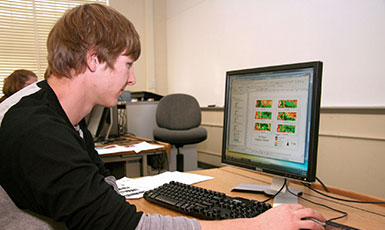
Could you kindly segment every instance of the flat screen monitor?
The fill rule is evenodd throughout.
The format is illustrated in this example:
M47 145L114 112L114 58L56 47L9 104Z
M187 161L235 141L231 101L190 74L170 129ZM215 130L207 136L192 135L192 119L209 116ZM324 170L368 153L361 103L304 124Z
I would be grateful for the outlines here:
M275 66L229 71L226 74L225 102L223 134L222 157L222 163L273 175L273 182L270 186L241 184L234 189L261 191L271 195L275 194L282 187L281 193L277 195L273 204L288 203L297 203L297 198L286 191L287 187L283 186L287 179L310 183L315 182L319 123L319 118L321 91L322 62L307 62ZM300 194L301 191L289 189L296 194Z
M90 113L86 118L87 127L93 136L98 142L99 140L108 141L112 137L119 137L119 132L118 115L117 106L109 108L103 107L97 105L92 109Z

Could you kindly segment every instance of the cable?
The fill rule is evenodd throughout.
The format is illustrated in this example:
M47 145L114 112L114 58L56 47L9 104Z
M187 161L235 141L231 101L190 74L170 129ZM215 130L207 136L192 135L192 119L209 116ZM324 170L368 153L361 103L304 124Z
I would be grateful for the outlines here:
M316 179L322 186L326 192L329 192L329 190L323 182L317 177L316 178Z
M168 167L168 161L167 152L165 151L163 151L159 154L149 155L147 156L149 165L151 165L151 168L155 170L157 170L157 174L160 174L162 169L164 169L164 165L167 169Z
M280 193L285 186L287 186L287 180L285 179L283 184L281 188L280 187L279 191L274 194L274 195L263 201L261 202L266 202L273 199L274 198Z
M288 185L286 183L286 188L289 193L295 196L304 200L313 204L321 206L327 208L336 212L342 213L344 215L333 218L332 218L326 221L331 221L343 218L348 216L348 213L344 211L338 210L340 209L333 208L329 206L312 201L301 196L299 196L291 191L290 190Z
M333 199L346 202L358 203L369 204L385 204L385 202L368 201L364 201L354 200L344 199L336 197L326 194L323 193L316 190L310 186L311 185L305 184L303 182L303 185L307 187L313 191L319 194L327 197Z
M379 213L369 210L362 208L361 208L344 203L339 202L334 200L325 198L320 196L317 196L312 194L306 193L302 193L305 194L308 196L310 196L316 198L321 199L325 201L329 202L343 206L349 207L350 208L359 210L365 212L369 213L383 217L385 217L385 215L380 213Z
M220 169L229 173L230 173L240 176L250 179L261 182L266 184L270 184L268 182L258 179L244 175L230 171L222 169ZM266 202L276 197L282 190L286 184L287 182L286 178L284 182L284 183L277 193L274 194L274 195L263 201L261 202Z
M167 170L168 168L168 157L166 151L163 151L162 154L162 160L160 166L161 164L160 170L159 168L158 174L160 174L161 170L162 169L164 164L165 164L165 162L167 163L166 168Z
M119 129L119 133L121 133L121 134L126 132L127 127L126 120L127 119L126 114L126 110L124 109L118 108L118 121Z
M385 215L376 212L361 208L349 205L345 203L340 203L336 201L332 200L329 200L315 195L303 192L303 194L314 197L320 199L322 199L329 202L333 202L340 205L355 209L369 213L380 216L385 217ZM232 171L226 170L223 167L221 170L232 174L240 176L246 178L261 182L262 183L269 184L268 182L252 177L240 174ZM312 201L307 199L302 196L299 198L301 198L310 203L314 202ZM340 210L337 211L337 208L335 212L339 212ZM307 188L307 184L303 184L306 186ZM313 203L317 204L319 203L315 202ZM340 217L338 218L342 218L344 217ZM321 203L320 206L322 206ZM343 211L340 212L343 213ZM312 189L311 187L310 189ZM334 218L333 219L334 221Z

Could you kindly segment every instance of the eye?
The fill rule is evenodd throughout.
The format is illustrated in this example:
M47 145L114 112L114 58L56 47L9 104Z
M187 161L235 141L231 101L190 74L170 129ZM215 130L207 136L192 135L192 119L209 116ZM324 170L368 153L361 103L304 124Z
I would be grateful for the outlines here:
M128 66L126 67L130 69L131 68L132 68L133 63L131 62L130 62L126 64Z

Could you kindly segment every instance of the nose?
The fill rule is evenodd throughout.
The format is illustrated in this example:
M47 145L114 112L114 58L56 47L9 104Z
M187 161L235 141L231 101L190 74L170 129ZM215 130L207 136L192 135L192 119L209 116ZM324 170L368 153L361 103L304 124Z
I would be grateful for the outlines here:
M127 85L131 85L131 86L136 84L136 78L133 70L131 70L130 72L129 70L128 82L127 80Z

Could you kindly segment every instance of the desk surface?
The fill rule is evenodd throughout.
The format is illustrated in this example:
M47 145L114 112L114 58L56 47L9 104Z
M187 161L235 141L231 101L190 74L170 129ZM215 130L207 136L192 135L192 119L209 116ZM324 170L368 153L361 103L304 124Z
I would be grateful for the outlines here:
M348 203L334 200L322 196L299 184L291 183L290 186L303 190L303 197L312 201L327 205L333 208L348 212L348 217L334 221L339 223L362 229L382 229L385 225L385 206L381 205ZM268 198L261 194L231 192L231 189L235 186L241 183L248 184L256 183L261 184L268 184L272 182L272 177L257 173L228 166L220 168L204 170L202 170L191 172L202 175L213 176L214 179L198 183L193 185L205 188L226 193L228 196L243 197L261 201ZM181 216L181 214L154 204L147 201L143 198L135 200L128 200L128 202L136 205L138 210L151 214L157 214L175 216ZM299 198L299 203L306 207L312 208L318 210L324 215L327 220L342 215L339 213L331 210L324 207L318 206ZM340 195L332 194L331 195L342 198L351 199Z
M141 164L140 172L138 175L134 174L136 176L146 176L149 174L148 170L147 155L157 154L166 152L169 156L171 153L171 145L168 143L155 141L153 140L139 137L126 135L123 135L118 138L114 139L113 141L109 143L99 144L95 143L95 147L104 147L107 145L114 145L112 144L123 146L127 146L137 144L141 142L145 141L151 144L161 145L161 147L154 149L143 150L138 153L134 151L120 151L112 153L104 154L100 154L101 159L106 163L117 162L125 162L124 171L125 169L125 176L132 177L136 170L132 166L130 167L128 160L132 161L133 160L140 160ZM166 169L168 169L168 164L166 164ZM166 159L165 162L169 162Z
M156 141L153 140L140 137L125 135L123 135L109 143L105 144L95 143L96 148L97 147L102 147L113 144L125 146L127 146L140 143L141 142L145 141L151 144L161 145L162 147L157 149L145 150L144 150L139 153L145 153L157 151L166 151L169 156L171 153L171 145L168 143ZM133 151L128 151L126 152L120 152L105 154L99 155L102 157L106 157L125 154L138 154Z

